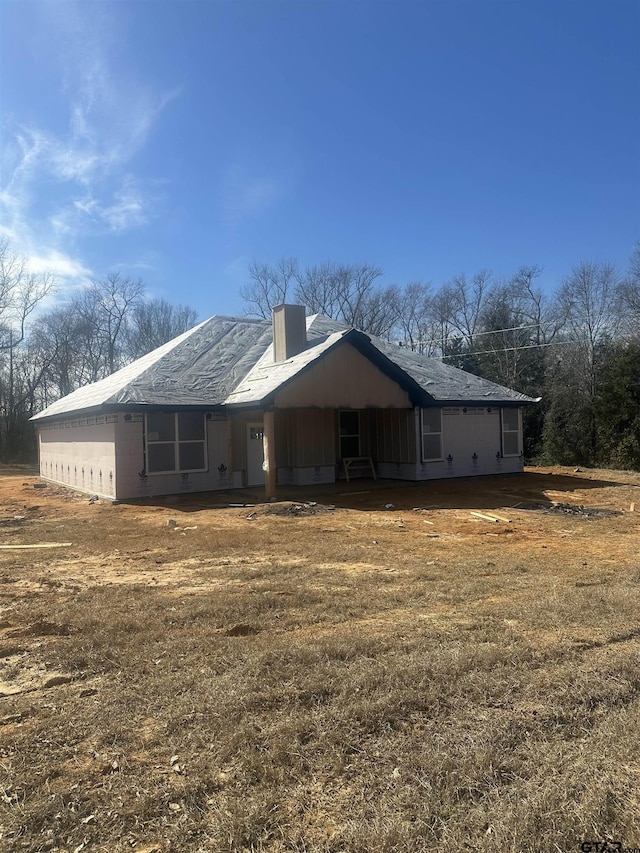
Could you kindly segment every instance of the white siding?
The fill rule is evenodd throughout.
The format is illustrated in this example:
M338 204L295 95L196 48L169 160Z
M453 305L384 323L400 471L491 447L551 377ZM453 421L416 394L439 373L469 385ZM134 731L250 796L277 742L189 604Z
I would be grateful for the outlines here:
M43 478L101 497L120 499L241 487L245 480L244 471L246 452L243 430L246 421L262 413L244 412L233 417L233 458L231 421L216 413L207 420L207 471L184 474L145 475L143 435L144 418L142 414L114 414L39 424L40 473ZM523 470L523 456L502 457L502 425L499 408L447 407L442 410L442 433L443 461L421 462L421 426L419 409L380 409L361 412L364 453L374 458L378 475L383 478L419 480L519 472ZM332 409L306 409L276 413L278 482L282 484L308 484L334 481L336 473L336 412ZM519 441L522 448L521 425Z
M524 467L523 456L501 457L502 444L500 408L496 407L443 407L442 425L443 461L421 462L421 436L419 410L415 412L415 439L419 461L414 464L400 462L379 462L376 467L379 476L385 478L416 480L438 479L521 472ZM520 433L520 447L522 447L522 437Z
M118 498L129 498L169 494L188 493L230 488L232 484L229 455L228 422L214 415L207 422L207 453L208 471L183 474L145 474L144 448L143 441L144 415L139 414L133 415L120 415L116 433L117 449L117 462Z
M451 467L453 476L467 476L475 474L491 474L496 473L501 446L501 427L500 412L499 408L470 407L466 408L445 409L443 415L443 455L445 459L450 455L454 460L446 466Z
M117 486L116 474L115 429L114 417L105 415L38 425L39 443L40 474L45 479L73 487L78 490L108 498L115 498Z

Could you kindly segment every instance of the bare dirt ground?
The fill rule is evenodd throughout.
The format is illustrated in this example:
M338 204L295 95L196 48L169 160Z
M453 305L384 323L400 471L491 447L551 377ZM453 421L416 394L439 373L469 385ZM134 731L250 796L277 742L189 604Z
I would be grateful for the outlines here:
M577 851L585 840L640 847L640 473L532 468L522 475L404 486L363 481L285 492L278 503L262 504L258 493L214 493L112 505L39 481L28 469L15 468L0 475L0 850L57 851L388 851Z

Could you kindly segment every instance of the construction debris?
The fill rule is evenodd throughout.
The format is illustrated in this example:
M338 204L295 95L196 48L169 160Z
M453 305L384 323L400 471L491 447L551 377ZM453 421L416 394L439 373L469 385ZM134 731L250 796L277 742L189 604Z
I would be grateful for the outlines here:
M18 525L22 524L26 522L26 516L22 515L17 515L10 517L4 517L0 518L0 526L7 526Z
M315 501L307 501L309 502L287 503L279 503L264 508L264 513L272 515L291 516L295 517L317 515L335 511L335 505L324 505L320 504Z
M485 514L477 512L472 511L471 515L487 520L495 522L500 521L506 523L511 523L511 519L499 515L493 514Z
M8 545L4 544L0 545L0 550L17 550L40 549L69 547L74 543L70 542L63 542L59 543L42 543L34 544Z
M568 515L579 516L587 518L595 518L612 517L622 515L622 512L615 510L562 503L554 503L548 511L550 512Z
M623 515L622 511L604 508L590 507L582 505L572 504L550 501L546 502L536 501L526 501L515 505L511 508L554 514L558 514L585 518L590 519L613 517Z
M499 519L496 517L473 511L471 511L471 515L478 518L494 523L498 523Z

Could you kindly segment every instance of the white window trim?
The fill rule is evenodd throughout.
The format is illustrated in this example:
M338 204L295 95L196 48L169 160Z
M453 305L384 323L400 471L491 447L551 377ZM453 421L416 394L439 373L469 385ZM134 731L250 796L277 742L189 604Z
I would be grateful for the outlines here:
M188 440L181 443L179 437L178 416L181 412L174 412L175 438L173 441L148 441L148 412L144 416L144 436L145 472L147 476L154 476L172 474L179 474L202 473L208 471L207 460L208 460L207 429L206 413L202 412L202 416L204 423L204 440ZM174 445L174 459L175 467L172 469L151 472L149 469L149 444L156 445ZM182 469L178 467L179 457L179 445L182 443L203 443L204 459L205 467L197 469Z
M522 440L522 414L519 408L517 411L518 423L517 431L512 429L508 430L505 429L504 416L505 409L501 408L501 448L503 458L513 458L521 456ZM518 451L515 453L505 453L505 434L512 434L517 433L517 443Z
M420 425L421 429L420 434L420 446L421 460L423 463L440 462L444 460L443 433L443 415L442 408L437 408L440 414L440 429L439 433L431 432L425 433L424 424L424 413L425 409L421 407L420 414ZM440 435L440 456L427 458L425 457L424 448L424 435ZM430 409L432 412L434 409Z

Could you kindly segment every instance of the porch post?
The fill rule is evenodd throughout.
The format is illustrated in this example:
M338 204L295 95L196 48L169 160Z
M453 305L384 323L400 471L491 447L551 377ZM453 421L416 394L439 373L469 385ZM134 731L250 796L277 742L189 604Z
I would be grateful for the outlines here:
M233 429L231 415L227 414L226 427L227 455L227 488L233 488L233 473L234 469L233 452ZM246 436L245 438L245 444L246 442Z
M264 430L263 437L265 468L265 496L268 500L276 497L276 471L275 448L274 411L265 411L263 423Z

